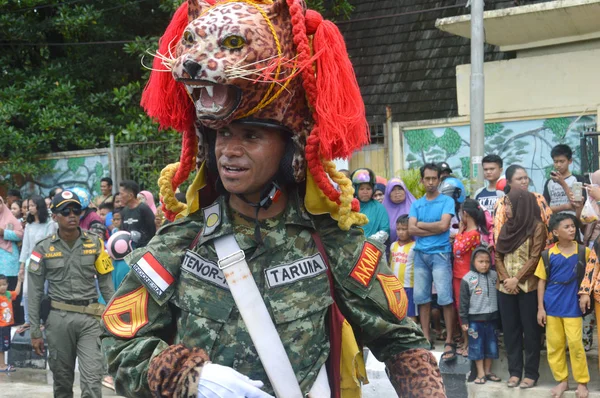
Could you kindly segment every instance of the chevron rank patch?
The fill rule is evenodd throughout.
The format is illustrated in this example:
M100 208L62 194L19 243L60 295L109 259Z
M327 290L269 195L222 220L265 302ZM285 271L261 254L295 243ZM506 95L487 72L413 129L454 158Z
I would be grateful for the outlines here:
M408 301L404 288L396 276L379 274L376 276L381 285L387 300L390 311L401 321L407 315Z
M350 274L353 279L364 287L368 287L379 263L382 253L376 246L368 242L364 242L364 244L360 255Z
M132 338L137 332L137 331L148 323L148 290L143 286L123 296L115 298L108 306L103 313L102 318L105 326L109 332L116 336L124 338Z

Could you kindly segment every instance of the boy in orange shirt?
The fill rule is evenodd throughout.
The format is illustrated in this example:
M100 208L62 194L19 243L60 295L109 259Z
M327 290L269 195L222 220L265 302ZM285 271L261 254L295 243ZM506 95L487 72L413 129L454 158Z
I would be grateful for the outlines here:
M5 363L5 353L10 349L11 335L11 327L14 323L14 319L12 303L19 295L21 291L22 281L22 277L19 276L17 285L15 291L8 291L8 281L5 275L0 274L0 372L14 372L15 370L12 366Z

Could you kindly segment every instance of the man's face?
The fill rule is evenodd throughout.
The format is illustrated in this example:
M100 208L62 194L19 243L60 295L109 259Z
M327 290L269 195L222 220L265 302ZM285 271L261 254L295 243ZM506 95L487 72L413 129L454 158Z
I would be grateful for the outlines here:
M6 198L6 204L10 207L11 204L17 200L18 200L18 197L10 195L9 194Z
M570 166L572 162L572 158L570 161L565 155L554 156L553 161L554 167L556 171L563 175L564 175L568 174L569 170L569 166Z
M484 176L485 180L492 182L497 181L500 177L502 173L503 169L496 163L483 163L483 168Z
M80 220L81 211L81 207L73 204L67 206L57 213L55 213L55 219L60 229L67 232L72 231L78 228Z
M119 187L119 193L120 205L122 206L126 206L131 201L135 199L135 198L132 192L123 187Z
M106 217L109 212L109 210L105 208L103 208L99 210L98 213L102 221L104 222L106 221Z
M232 124L221 130L217 131L215 150L219 175L226 191L235 194L243 194L251 201L256 201L260 199L260 194L266 184L272 180L279 168L280 161L285 151L285 142L280 131L270 129Z
M116 228L121 228L121 223L122 217L121 219L121 214L118 213L113 215L113 221L112 219L113 227Z
M567 219L560 222L555 228L552 232L555 237L560 240L565 241L571 241L575 240L576 228L573 219Z
M121 194L116 194L114 200L114 207L117 208L123 207L122 201L120 195Z
M428 194L429 193L435 193L438 189L440 178L436 170L425 169L423 177L422 182Z
M102 181L100 187L102 195L107 196L109 196L112 192L112 185L109 185L108 182L104 181Z

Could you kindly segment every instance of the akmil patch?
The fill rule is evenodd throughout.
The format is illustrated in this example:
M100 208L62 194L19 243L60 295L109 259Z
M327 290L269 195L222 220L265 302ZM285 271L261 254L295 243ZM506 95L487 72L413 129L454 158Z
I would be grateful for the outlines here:
M374 274L375 274L377 267L383 253L376 246L369 242L364 242L364 244L360 255L350 274L353 279L365 287L368 287Z
M380 283L386 297L390 311L400 320L404 319L407 313L408 303L408 299L405 291L402 285L396 276L379 274L376 276Z
M302 279L311 278L323 273L328 269L320 253L318 253L310 257L300 259L292 263L278 266L268 269L264 271L267 282L270 288L293 283Z
M216 263L206 260L196 253L190 250L187 250L182 265L182 270L188 272L196 277L223 289L229 290L225 277L222 271Z
M148 290L143 286L123 296L118 297L111 301L102 316L106 329L115 336L126 338L134 337L138 330L148 323Z

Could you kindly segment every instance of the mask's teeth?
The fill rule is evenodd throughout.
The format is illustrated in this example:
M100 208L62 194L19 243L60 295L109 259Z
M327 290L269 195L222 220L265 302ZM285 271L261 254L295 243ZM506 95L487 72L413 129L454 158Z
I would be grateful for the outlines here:
M204 88L206 91L207 92L208 96L212 98L213 97L213 93L214 87L212 86L205 86Z

